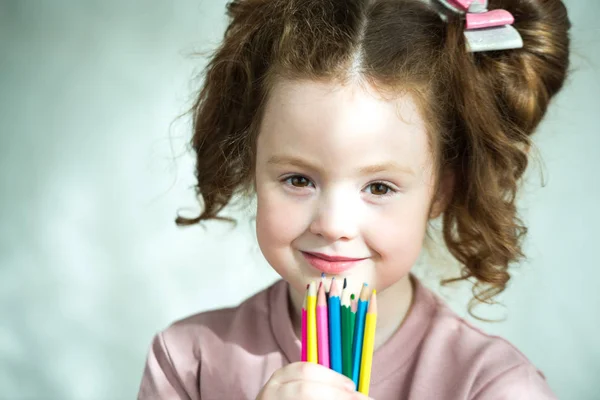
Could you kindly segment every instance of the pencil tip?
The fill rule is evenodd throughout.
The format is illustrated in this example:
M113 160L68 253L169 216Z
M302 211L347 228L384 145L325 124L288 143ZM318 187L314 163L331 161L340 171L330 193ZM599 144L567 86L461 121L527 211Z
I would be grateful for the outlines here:
M325 277L325 273L323 271L321 274L321 278L324 278Z
M345 289L347 285L347 280L348 279L344 278L343 288Z
M325 303L326 305L325 289L323 285L320 285L317 294L317 304L320 304Z

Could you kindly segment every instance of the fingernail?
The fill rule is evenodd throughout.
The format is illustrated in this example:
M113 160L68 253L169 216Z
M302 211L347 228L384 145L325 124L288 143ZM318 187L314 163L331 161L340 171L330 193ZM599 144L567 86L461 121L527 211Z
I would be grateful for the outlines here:
M353 381L350 381L346 383L346 388L350 391L355 391L356 389L356 387Z

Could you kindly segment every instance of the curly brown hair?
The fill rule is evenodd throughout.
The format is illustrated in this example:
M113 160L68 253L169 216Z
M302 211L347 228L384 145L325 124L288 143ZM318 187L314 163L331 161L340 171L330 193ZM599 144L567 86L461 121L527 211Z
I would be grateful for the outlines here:
M177 225L189 225L212 219L233 220L219 215L235 196L248 197L254 195L254 170L256 143L267 98L276 79L345 81L358 74L384 94L410 92L417 101L426 122L439 179L446 170L454 173L454 192L443 214L443 238L450 252L462 266L460 277L444 280L442 284L474 278L473 301L488 302L504 290L510 278L508 265L524 258L520 243L528 230L518 217L515 202L516 193L527 165L532 134L543 117L551 99L562 87L569 67L570 24L565 6L560 0L489 0L489 9L501 8L511 12L524 43L523 49L469 53L465 51L464 17L447 11L445 22L435 4L419 0L234 0L227 4L229 23L222 42L211 56L203 74L205 79L191 112L193 116L193 137L191 143L196 155L196 192L204 207L196 218L176 217Z

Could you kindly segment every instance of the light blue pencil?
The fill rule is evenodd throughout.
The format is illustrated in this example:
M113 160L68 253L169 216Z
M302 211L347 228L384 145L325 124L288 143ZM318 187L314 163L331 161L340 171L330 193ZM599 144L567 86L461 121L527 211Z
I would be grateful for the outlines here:
M352 379L355 384L356 390L358 390L359 375L361 362L363 341L365 322L369 296L368 285L364 283L359 297L356 316L354 337L353 340L353 351L352 374Z
M341 303L337 284L333 276L330 290L329 303L328 302L329 310L329 323L330 345L330 368L341 374L342 372L342 355L341 332Z

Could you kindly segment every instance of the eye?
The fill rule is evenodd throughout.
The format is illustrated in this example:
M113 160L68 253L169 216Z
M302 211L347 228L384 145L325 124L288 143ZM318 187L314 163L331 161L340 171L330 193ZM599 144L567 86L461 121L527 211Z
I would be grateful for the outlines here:
M396 192L396 190L395 190L388 185L381 182L374 182L367 186L370 190L371 194L382 197L383 196L388 196Z
M284 179L283 181L289 184L294 187L300 188L307 187L307 186L312 183L305 177L301 175L293 175Z

